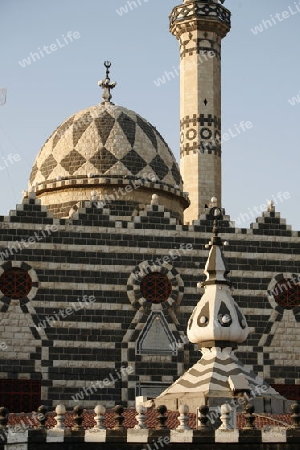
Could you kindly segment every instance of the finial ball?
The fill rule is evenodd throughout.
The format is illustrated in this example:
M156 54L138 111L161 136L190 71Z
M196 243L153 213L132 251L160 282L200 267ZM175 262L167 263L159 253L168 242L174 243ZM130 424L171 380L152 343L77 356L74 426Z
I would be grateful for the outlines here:
M66 413L66 409L64 405L62 404L60 404L56 406L55 411L58 415L62 415Z
M106 408L102 405L96 405L95 409L94 407L94 411L97 415L101 415L105 413L106 412Z
M189 412L189 406L187 405L180 405L178 409L180 414L188 414Z

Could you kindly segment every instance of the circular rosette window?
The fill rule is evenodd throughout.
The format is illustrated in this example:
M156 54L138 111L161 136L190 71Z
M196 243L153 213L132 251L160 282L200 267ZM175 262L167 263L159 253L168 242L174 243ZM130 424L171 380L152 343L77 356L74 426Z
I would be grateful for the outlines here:
M300 285L296 284L293 279L283 279L278 281L274 287L273 292L274 299L277 304L282 308L286 310L292 310L300 305Z
M284 311L291 310L295 313L298 313L300 309L300 279L299 275L293 274L282 274L282 273L275 276L271 281L268 287L268 299L272 307L280 313L283 314Z
M142 296L148 301L154 303L161 303L167 300L171 294L172 290L172 285L166 275L162 273L158 272L154 272L145 276L142 280L140 285Z
M179 274L174 267L167 263L160 266L154 264L153 261L144 261L137 266L130 276L127 283L127 294L130 301L134 307L139 308L140 306L149 307L159 306L164 309L173 306L179 305L183 295L184 287L183 282Z
M37 276L35 272L31 267L24 263L12 262L8 262L0 267L0 298L5 298L11 300L21 300L23 303L27 301L32 299L36 294L38 286L38 281Z
M5 296L12 299L22 299L26 297L29 293L32 287L32 280L27 271L20 268L11 268L3 272L3 273L0 277L0 289Z

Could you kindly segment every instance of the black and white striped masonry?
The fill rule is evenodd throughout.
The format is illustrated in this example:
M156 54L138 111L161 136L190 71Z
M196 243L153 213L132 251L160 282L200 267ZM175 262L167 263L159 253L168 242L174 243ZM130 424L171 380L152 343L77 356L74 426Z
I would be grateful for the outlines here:
M244 394L255 403L261 412L265 412L265 401L276 403L281 412L285 412L288 407L287 401L261 378L240 361L233 353L238 344L246 340L249 330L245 316L231 295L231 284L227 278L229 271L222 251L223 243L218 234L219 230L217 224L223 217L223 213L221 209L215 206L210 209L211 218L214 218L213 235L206 247L210 249L204 272L206 279L201 285L204 289L204 293L194 310L188 322L187 333L190 342L197 344L202 355L201 359L160 395L156 398L156 404L166 403L169 409L173 409L179 404L187 404L193 411L199 404L220 405L225 401L233 401L239 408L239 397Z
M247 449L286 450L295 450L299 448L300 438L300 405L294 404L292 408L292 425L288 427L268 426L261 430L255 428L252 412L245 414L246 426L242 429L228 429L227 424L226 411L223 407L221 418L222 424L218 429L214 430L202 423L197 430L191 429L187 426L188 410L186 406L180 408L179 425L176 429L169 429L165 424L168 418L166 414L166 408L163 404L157 408L157 426L151 429L147 428L144 407L137 407L136 425L132 428L123 427L124 418L124 408L119 405L115 407L115 426L109 430L102 424L105 419L105 408L100 405L95 406L95 426L87 429L83 427L83 407L76 406L73 411L73 426L69 428L64 427L66 409L63 405L57 405L56 410L56 425L49 430L45 425L47 414L44 406L38 409L44 413L39 418L40 425L33 429L25 429L7 426L8 418L8 411L4 408L0 408L0 450L29 450L53 448L70 449L101 449L112 448L113 444L119 449L134 449L149 450L162 448L166 445L168 449L184 449L188 443L190 448L198 449L200 445L205 445L205 449L211 449L236 448L234 444L243 444ZM205 415L210 411L207 407Z

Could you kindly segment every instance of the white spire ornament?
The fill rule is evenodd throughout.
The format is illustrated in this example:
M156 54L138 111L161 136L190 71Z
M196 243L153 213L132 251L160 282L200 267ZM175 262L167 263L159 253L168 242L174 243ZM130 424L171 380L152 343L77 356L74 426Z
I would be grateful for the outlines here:
M245 316L231 295L232 286L227 277L229 271L222 250L223 244L221 239L218 235L218 222L223 220L222 210L217 206L210 209L210 216L213 220L213 235L206 248L210 249L204 272L207 278L201 285L204 289L204 293L195 308L188 322L187 333L190 342L197 344L201 355L201 359L160 395L155 400L155 405L165 404L169 410L176 410L178 404L189 406L190 410L195 410L202 405L220 406L225 403L229 403L236 407L246 404L250 398L266 397L278 405L278 399L284 408L285 399L281 396L261 378L239 360L234 354L237 345L247 339L249 331ZM257 405L262 409L256 412L264 412L264 402L261 398Z
M231 284L226 277L229 272L225 261L222 250L223 243L218 234L217 220L223 217L220 208L215 207L211 209L210 213L214 219L213 236L207 246L210 250L204 272L206 276L206 280L202 284L205 290L203 296L196 306L188 323L187 332L187 336L192 343L198 344L199 348L206 347L230 347L235 348L237 343L241 343L247 338L249 331L245 317L237 304L234 300L231 294Z

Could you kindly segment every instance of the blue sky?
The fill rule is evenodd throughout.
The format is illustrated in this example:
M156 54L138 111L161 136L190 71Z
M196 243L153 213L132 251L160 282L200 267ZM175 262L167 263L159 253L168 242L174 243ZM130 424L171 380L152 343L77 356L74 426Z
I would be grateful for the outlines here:
M111 78L119 83L113 94L113 101L137 112L157 127L179 160L179 79L175 71L179 64L178 41L168 32L168 16L174 6L180 4L180 0L136 0L136 7L124 0L50 0L2 0L0 4L0 43L1 47L0 88L7 88L7 99L5 105L0 106L0 214L5 215L20 202L22 190L26 189L31 168L39 149L57 126L74 113L100 102L102 93L97 84L104 75L103 61L109 59L113 62ZM277 208L294 230L300 230L299 148L300 140L300 102L289 102L300 93L300 65L299 50L300 0L226 0L224 5L232 11L232 31L223 41L222 66L222 127L223 133L244 121L251 121L252 128L224 142L222 159L223 175L223 206L232 219L239 219L241 227L249 225L246 215L255 217L261 205L273 196L278 204ZM19 63L46 45L49 53L24 67ZM171 71L176 75L160 87L156 86L158 78ZM20 155L20 161L8 160L9 154ZM127 6L128 12L120 16L120 8ZM78 33L70 42L67 32ZM55 44L57 48L50 52L50 44ZM262 31L250 31L260 25Z

